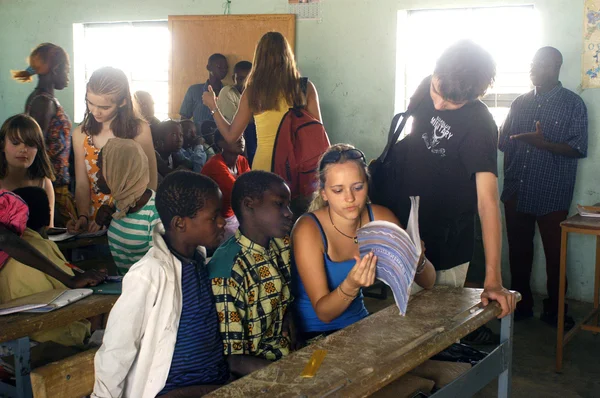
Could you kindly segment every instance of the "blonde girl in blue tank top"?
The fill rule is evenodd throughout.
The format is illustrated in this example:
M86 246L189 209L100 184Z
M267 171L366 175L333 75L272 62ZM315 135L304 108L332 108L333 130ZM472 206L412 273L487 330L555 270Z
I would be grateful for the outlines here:
M228 143L232 144L238 141L249 123L254 118L256 126L257 142L257 149L251 169L258 170L271 171L271 160L277 131L282 118L289 108L295 104L305 106L306 111L321 122L321 116L317 91L314 85L309 81L304 95L300 85L300 74L297 68L294 55L289 44L283 35L278 32L267 32L259 41L256 48L251 72L246 81L246 87L241 97L239 107L231 123L227 122L217 107L215 94L209 85L209 91L203 94L203 102L211 111L219 131Z
M358 228L372 220L384 220L400 225L398 220L391 211L384 207L368 204L368 173L364 153L350 145L339 144L331 146L319 162L319 175L320 189L316 194L308 213L299 219L292 232L292 245L295 261L292 278L293 290L300 331L309 338L322 333L329 333L343 328L367 316L361 289L372 285L375 280L377 257L372 254L360 258L356 237ZM435 270L427 259L424 271L415 277L415 282L424 288L431 288L435 281Z

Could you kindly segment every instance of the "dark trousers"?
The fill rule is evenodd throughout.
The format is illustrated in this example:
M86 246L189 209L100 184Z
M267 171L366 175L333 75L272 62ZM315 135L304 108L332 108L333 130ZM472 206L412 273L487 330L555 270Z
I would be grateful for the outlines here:
M558 309L560 260L561 232L560 223L567 218L568 210L557 211L541 216L518 212L516 197L504 202L509 249L509 257L511 276L511 288L521 293L522 299L517 306L518 311L529 311L533 309L533 297L530 284L534 252L534 238L536 221L540 232L546 260L547 290L550 306L546 310L556 313Z

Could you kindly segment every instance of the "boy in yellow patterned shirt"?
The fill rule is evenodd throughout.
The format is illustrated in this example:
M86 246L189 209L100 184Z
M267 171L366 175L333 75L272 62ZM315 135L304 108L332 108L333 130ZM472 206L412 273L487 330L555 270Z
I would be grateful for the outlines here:
M235 235L222 244L214 254L208 265L224 348L225 355L251 355L268 360L277 360L289 353L292 323L288 307L292 300L290 288L290 248L288 235L293 224L292 213L289 208L290 190L282 179L275 174L262 171L252 171L239 176L233 187L231 204L240 226Z

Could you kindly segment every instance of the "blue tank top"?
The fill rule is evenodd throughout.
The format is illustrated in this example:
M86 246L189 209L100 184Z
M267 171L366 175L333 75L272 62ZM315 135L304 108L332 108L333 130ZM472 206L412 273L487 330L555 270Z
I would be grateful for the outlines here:
M365 309L362 291L360 291L358 296L350 305L339 317L328 323L321 321L318 317L307 294L294 262L292 269L292 286L294 298L293 304L298 315L300 331L305 333L320 332L329 332L342 329L368 316L368 311ZM324 262L329 291L333 291L340 284L341 284L355 264L355 259L338 262L332 261L328 255L328 246L327 239L321 224L316 216L312 213L307 213L316 223L320 231L324 247ZM370 222L374 220L373 213L370 205L367 204Z

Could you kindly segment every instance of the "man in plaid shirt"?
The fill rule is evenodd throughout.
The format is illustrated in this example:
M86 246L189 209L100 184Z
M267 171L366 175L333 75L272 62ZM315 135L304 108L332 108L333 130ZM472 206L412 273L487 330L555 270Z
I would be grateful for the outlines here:
M512 104L508 116L500 130L499 148L504 154L504 187L501 198L504 203L509 247L509 257L511 273L511 288L522 293L522 300L517 306L515 316L516 320L533 317L533 299L530 283L534 251L533 243L536 222L540 230L546 261L548 299L544 299L541 319L553 326L557 325L561 233L560 225L567 217L574 190L578 159L586 157L588 141L588 122L586 106L578 95L563 87L558 79L563 55L554 47L544 47L537 51L531 65L530 76L535 89L518 97ZM565 328L570 329L574 324L573 318L565 316Z

